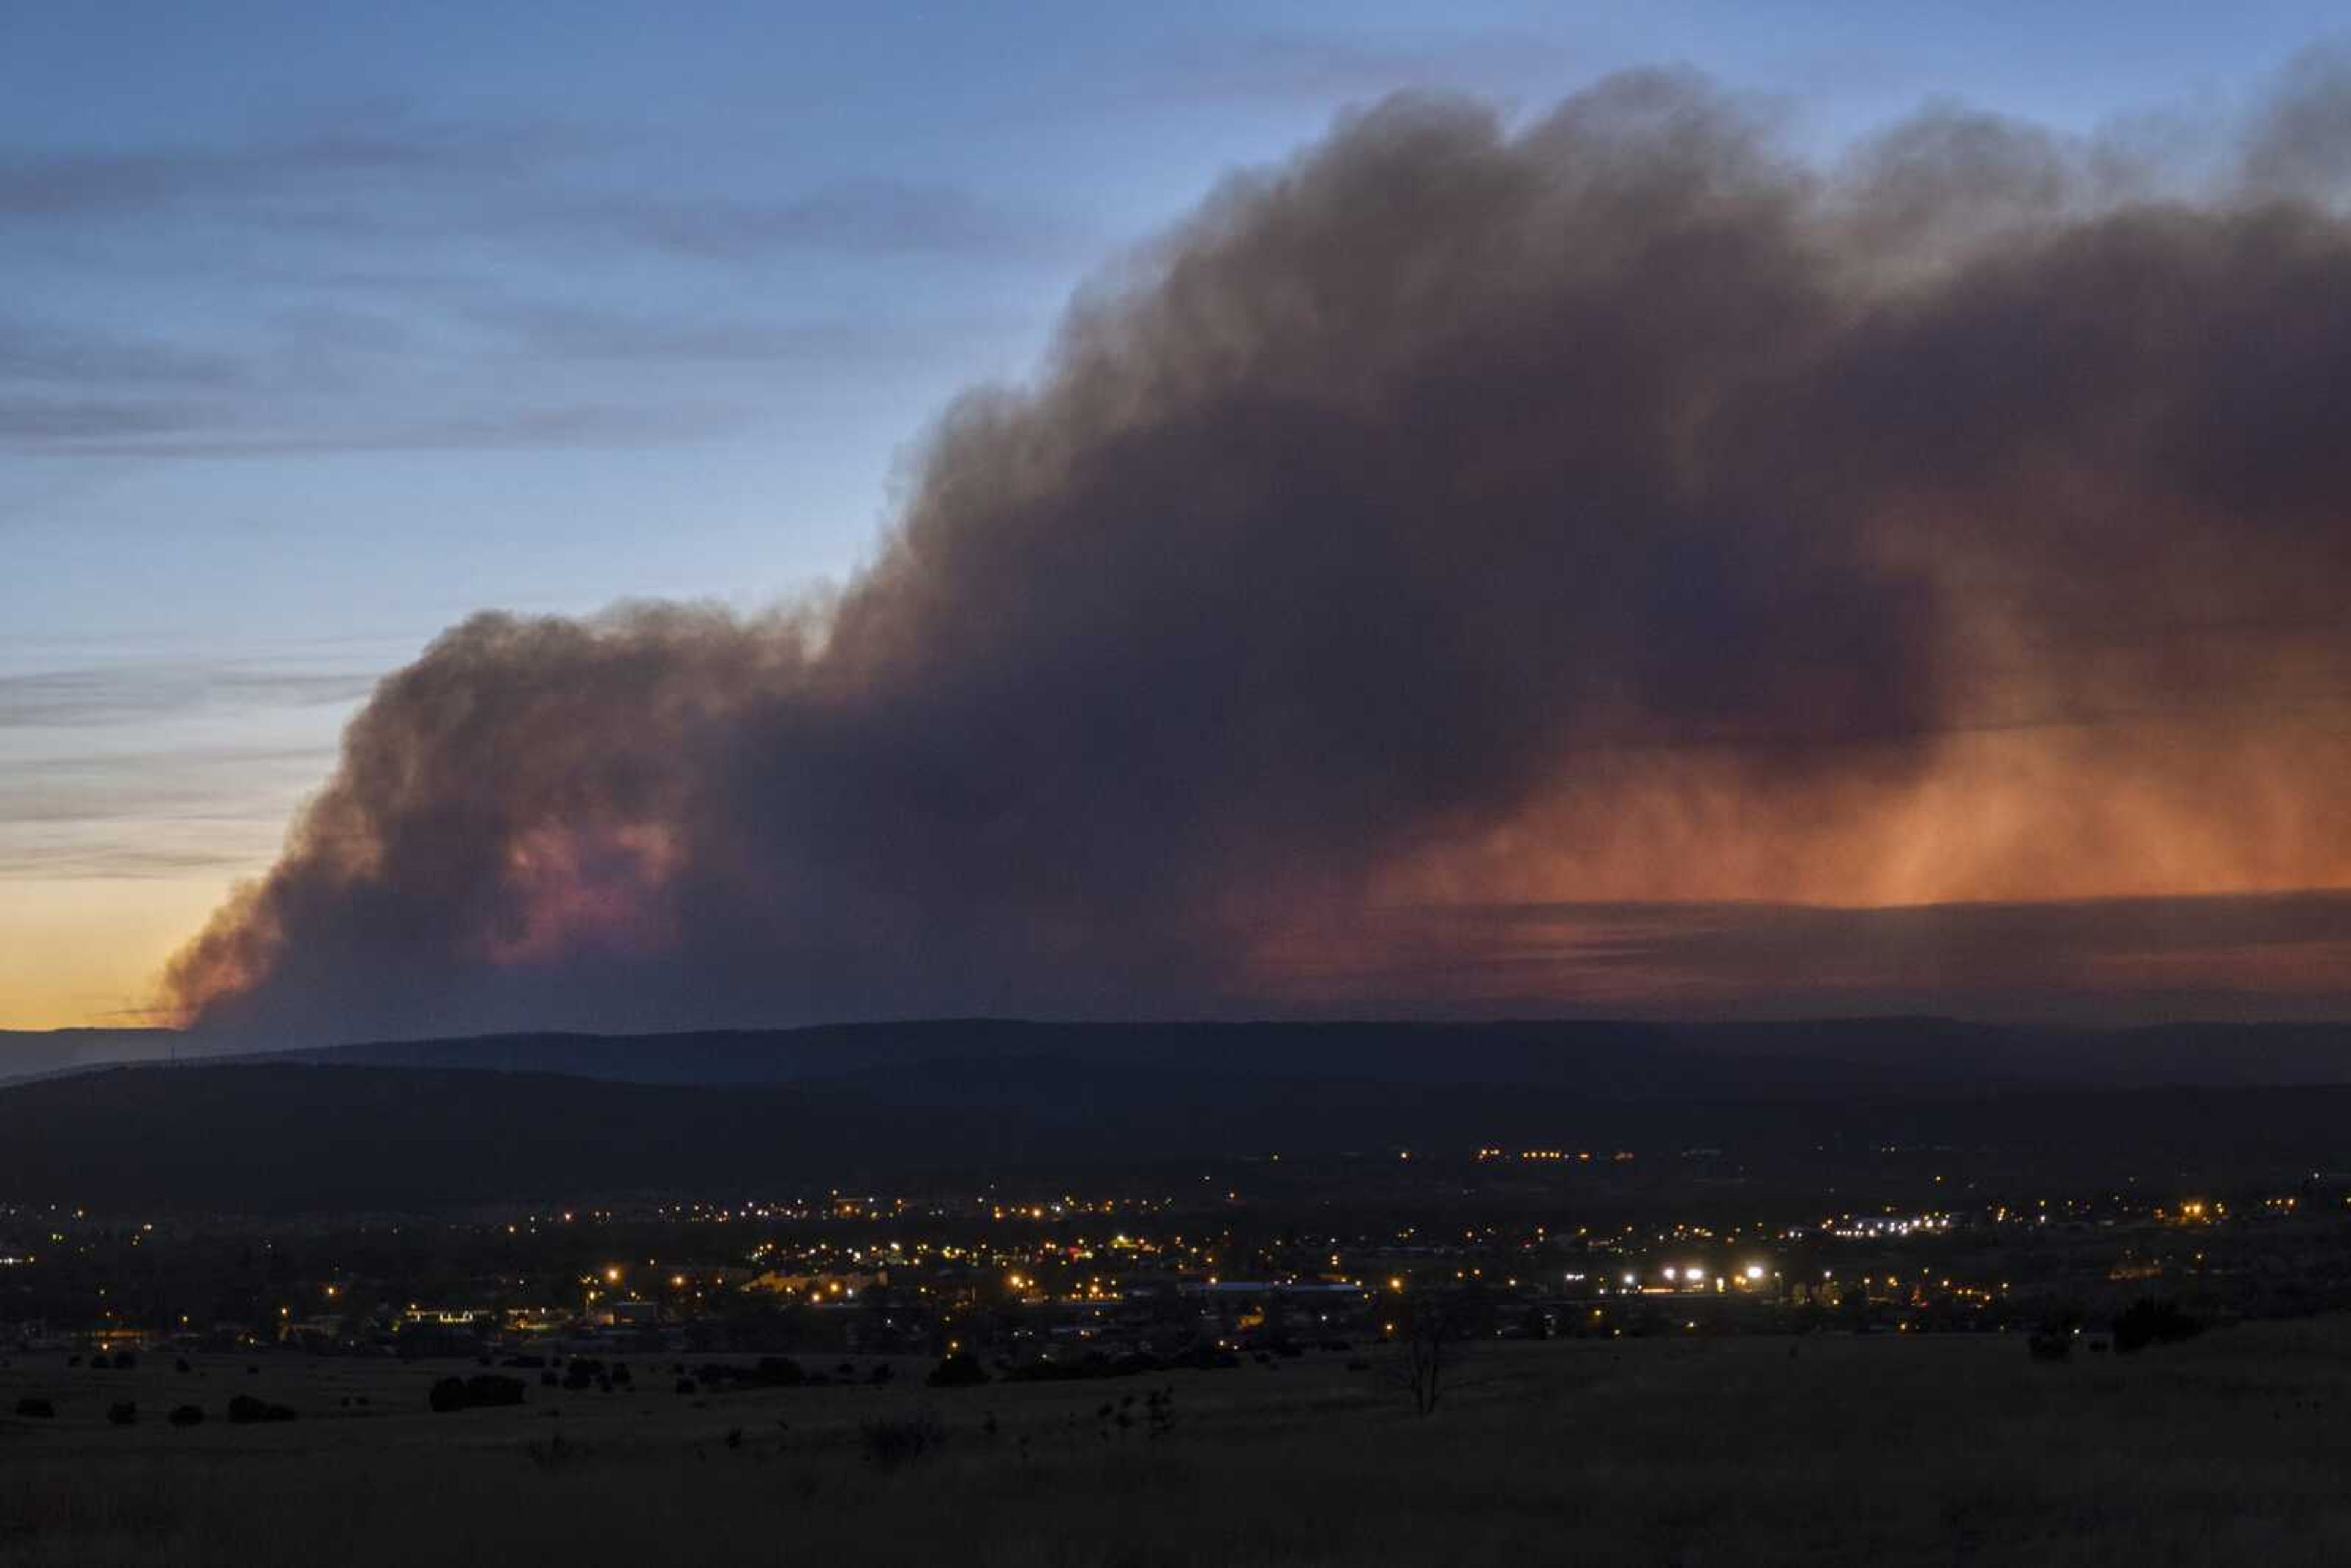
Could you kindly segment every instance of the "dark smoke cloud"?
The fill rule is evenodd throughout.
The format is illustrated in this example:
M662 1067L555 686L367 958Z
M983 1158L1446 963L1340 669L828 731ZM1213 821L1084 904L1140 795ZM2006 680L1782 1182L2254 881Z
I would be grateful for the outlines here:
M971 395L944 419L879 562L833 598L748 621L685 607L623 608L586 622L478 617L381 685L277 867L224 910L171 971L175 1002L221 1030L338 1035L531 1024L618 1027L953 1010L1188 1012L1316 994L1317 976L1405 1007L1364 971L1366 908L1525 902L1788 900L1852 905L2245 893L2351 883L2351 456L2338 392L2351 374L2351 230L2307 180L2339 110L2305 68L2244 143L2244 177L2191 199L2106 151L1952 110L1920 117L1831 170L1792 158L1735 101L1672 74L1612 78L1517 132L1475 104L1403 98L1355 117L1288 167L1232 181L1180 229L1081 298L1036 388Z

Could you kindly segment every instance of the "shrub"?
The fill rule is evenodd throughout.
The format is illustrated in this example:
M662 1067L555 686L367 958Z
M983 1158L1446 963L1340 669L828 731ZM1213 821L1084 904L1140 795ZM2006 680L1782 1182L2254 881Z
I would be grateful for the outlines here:
M975 1386L989 1382L989 1375L975 1354L967 1351L955 1353L943 1359L926 1377L927 1385L941 1388Z
M2178 1343L2201 1333L2206 1324L2168 1301L2147 1298L2135 1302L2114 1319L2113 1333L2114 1349L2118 1353L2130 1353L2152 1344Z
M935 1416L928 1411L918 1411L907 1416L868 1423L862 1430L862 1446L868 1459L880 1469L893 1469L935 1451L946 1440L945 1431Z
M183 1405L173 1409L167 1418L172 1426L183 1427L196 1426L204 1420L204 1413L201 1407L193 1405Z
M522 1380L492 1373L480 1373L465 1378L446 1377L434 1384L428 1396L429 1407L436 1413L522 1405L528 1387Z
M227 1418L233 1424L272 1423L295 1420L298 1413L288 1406L266 1401L248 1395L238 1395L228 1403Z
M57 1413L53 1402L46 1398L26 1397L19 1399L15 1408L17 1417L34 1419L53 1419Z
M138 1411L135 1402L117 1402L109 1407L108 1419L110 1425L120 1426L135 1425L138 1418Z
M2039 1323L2032 1332L2029 1341L2030 1353L2035 1360L2063 1361L2070 1355L2080 1332L2081 1316L2077 1311L2068 1308L2057 1312Z
M776 1387L797 1386L807 1380L805 1373L797 1362L786 1357L766 1356L759 1359L749 1374L748 1381L758 1387Z

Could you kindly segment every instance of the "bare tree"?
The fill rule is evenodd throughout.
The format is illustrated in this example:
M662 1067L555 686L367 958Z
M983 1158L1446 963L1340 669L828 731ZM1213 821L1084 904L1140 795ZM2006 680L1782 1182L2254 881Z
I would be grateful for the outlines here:
M1394 1307L1390 1326L1396 1351L1388 1371L1389 1381L1408 1393L1417 1416L1432 1415L1465 1349L1467 1317L1462 1302L1448 1293L1415 1293L1404 1296Z

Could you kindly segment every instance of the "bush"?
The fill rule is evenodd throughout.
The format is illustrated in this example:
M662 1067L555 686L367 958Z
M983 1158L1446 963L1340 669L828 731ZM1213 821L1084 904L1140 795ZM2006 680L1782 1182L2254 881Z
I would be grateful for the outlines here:
M935 1416L928 1411L918 1411L908 1416L869 1423L862 1430L862 1445L869 1461L886 1470L919 1458L936 1450L946 1440L945 1431Z
M134 1426L139 1418L136 1402L118 1402L110 1406L107 1418L111 1426Z
M15 1408L16 1415L20 1418L37 1419L53 1419L57 1413L53 1403L49 1399L35 1397L25 1397L19 1399Z
M760 1387L784 1387L799 1385L807 1380L803 1370L796 1361L785 1357L767 1356L759 1359L747 1376L753 1385Z
M428 1396L429 1406L437 1414L470 1409L523 1405L527 1389L522 1380L492 1373L480 1373L465 1378L446 1377L434 1384Z
M297 1412L287 1406L266 1401L248 1395L238 1395L228 1403L227 1418L233 1424L269 1423L289 1421L297 1419Z
M966 1351L950 1354L940 1362L926 1377L928 1386L941 1388L976 1386L989 1382L989 1375L975 1354Z
M2201 1333L2206 1325L2171 1301L2149 1298L2137 1301L2115 1318L2113 1327L2114 1349L2118 1353L2130 1353L2152 1344L2179 1343Z
M168 1417L170 1424L175 1427L183 1427L199 1425L204 1420L204 1413L201 1407L193 1405L185 1405L172 1409Z
M2077 1309L2069 1306L2060 1308L2041 1321L2032 1330L2028 1342L2031 1355L2035 1359L2053 1362L2064 1360L2070 1355L2081 1331L2082 1316Z

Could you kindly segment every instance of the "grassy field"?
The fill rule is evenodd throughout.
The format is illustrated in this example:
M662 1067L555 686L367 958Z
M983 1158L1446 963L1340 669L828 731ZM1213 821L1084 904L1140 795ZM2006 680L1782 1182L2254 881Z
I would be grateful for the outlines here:
M1375 1373L1348 1372L1340 1357L1140 1379L930 1392L912 1384L677 1396L665 1364L639 1360L636 1394L572 1394L535 1386L522 1408L434 1415L424 1406L431 1381L465 1365L204 1359L187 1375L153 1356L130 1374L65 1368L62 1356L18 1357L0 1372L0 1562L8 1564L862 1563L1090 1565L1562 1562L1621 1563L2341 1563L2351 1548L2351 1321L2244 1326L2133 1356L2034 1363L2013 1337L1598 1342L1481 1347L1436 1415L1422 1420ZM931 1454L890 1467L871 1457L866 1428L928 1411L947 1435ZM219 1412L239 1392L296 1406L297 1422L232 1427ZM1150 1436L1143 1396L1173 1388L1174 1428ZM208 1407L204 1426L173 1429L161 1416L187 1401ZM27 1394L57 1401L51 1422L7 1416ZM138 1425L109 1426L109 1404L136 1400Z

